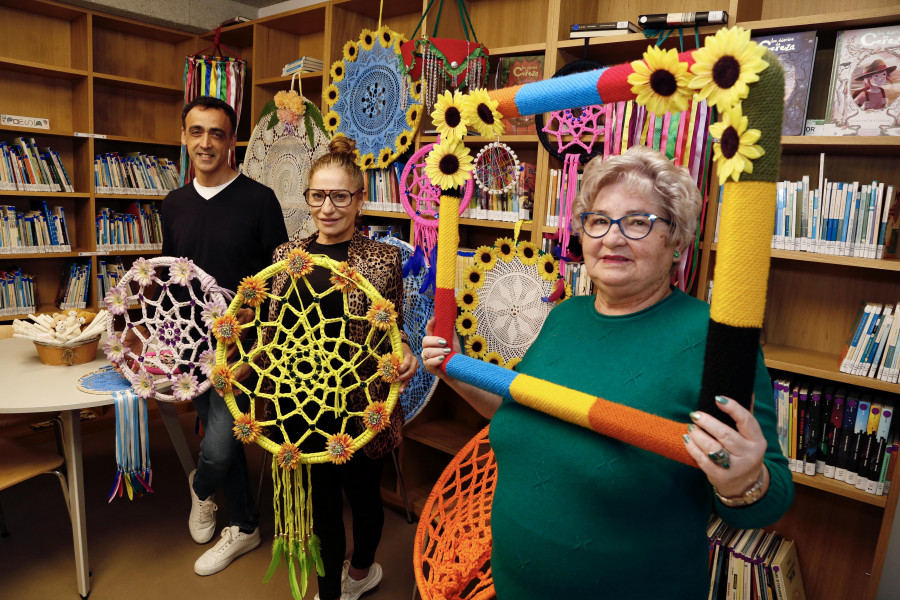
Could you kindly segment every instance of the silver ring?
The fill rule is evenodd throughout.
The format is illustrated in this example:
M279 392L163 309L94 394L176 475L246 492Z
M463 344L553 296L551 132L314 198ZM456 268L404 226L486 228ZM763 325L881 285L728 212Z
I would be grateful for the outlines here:
M729 469L731 465L730 464L731 459L730 455L724 448L720 448L718 451L709 453L708 456L711 461L716 464L720 467L724 469Z

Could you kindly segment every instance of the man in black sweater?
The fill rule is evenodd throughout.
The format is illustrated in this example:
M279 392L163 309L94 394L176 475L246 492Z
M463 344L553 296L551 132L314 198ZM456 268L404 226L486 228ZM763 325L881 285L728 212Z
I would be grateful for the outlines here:
M186 145L196 175L192 182L168 194L162 207L163 255L188 258L214 278L219 286L235 291L243 278L255 274L271 264L274 249L288 240L280 205L272 190L236 172L229 164L229 153L234 152L236 140L236 115L231 106L215 98L202 95L185 106L182 116L182 143ZM194 568L197 575L210 575L224 569L235 558L257 547L260 542L257 517L243 446L232 434L233 419L224 401L211 389L193 400L204 429L197 469L189 477L192 504L189 522L190 533L197 543L207 543L213 536L216 528L215 505L211 497L219 488L223 489L230 522L222 531L220 541L196 561ZM237 396L243 411L248 410L246 397Z

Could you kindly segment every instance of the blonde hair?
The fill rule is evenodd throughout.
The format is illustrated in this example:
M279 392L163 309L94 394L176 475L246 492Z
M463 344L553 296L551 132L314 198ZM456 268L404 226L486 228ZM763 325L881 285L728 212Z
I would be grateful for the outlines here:
M660 216L671 220L672 224L667 233L669 241L674 242L677 248L685 248L694 237L701 208L701 197L697 186L686 169L675 165L658 151L644 146L633 146L621 155L611 157L604 161L601 156L596 157L587 164L584 170L581 189L573 204L571 226L576 233L582 234L581 215L589 210L598 193L605 187L622 182L631 190L656 203L660 208Z
M310 168L308 179L311 183L314 174L319 170L330 167L336 167L342 169L350 178L355 183L354 188L351 192L363 187L365 179L362 171L355 161L358 154L354 140L342 135L337 135L329 142L329 152L316 160Z

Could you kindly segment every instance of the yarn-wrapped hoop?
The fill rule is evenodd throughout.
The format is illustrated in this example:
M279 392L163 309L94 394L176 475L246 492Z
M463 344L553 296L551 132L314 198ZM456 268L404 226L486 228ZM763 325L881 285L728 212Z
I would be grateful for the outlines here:
M541 143L551 156L562 161L567 154L577 154L581 165L585 165L595 156L603 152L604 147L603 136L604 109L602 104L598 104L549 112L545 123L544 113L538 113L534 115L536 131ZM551 77L555 78L567 75L595 70L603 66L599 63L588 60L577 60L563 66Z
M104 350L110 361L119 365L122 373L138 396L169 402L190 400L208 390L210 385L208 377L214 362L214 354L210 347L208 327L216 317L224 313L232 293L218 286L214 278L186 258L156 257L147 260L140 257L105 297L107 311L126 320L124 332L114 331L114 320L110 320ZM123 343L128 334L136 336L142 347L140 354L136 354ZM160 381L172 385L169 393L158 390ZM139 310L139 318L131 316Z
M480 189L487 194L496 195L512 191L518 182L519 170L519 161L517 155L509 146L504 143L498 141L487 144L480 149L474 160L473 178Z

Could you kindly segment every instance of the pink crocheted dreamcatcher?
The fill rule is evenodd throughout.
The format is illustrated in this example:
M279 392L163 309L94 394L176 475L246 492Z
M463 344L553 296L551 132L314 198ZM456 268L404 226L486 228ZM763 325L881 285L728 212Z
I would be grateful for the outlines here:
M420 294L434 285L433 267L436 261L436 250L440 211L441 188L431 182L426 173L426 157L436 144L432 143L421 147L411 158L402 171L399 183L401 203L413 222L412 243L416 251L404 266L403 273L405 278L411 270L417 274L424 265L430 269L428 276L424 279ZM460 215L465 211L472 197L474 189L473 181L469 179L465 185L459 208ZM441 144L439 136L437 144Z

